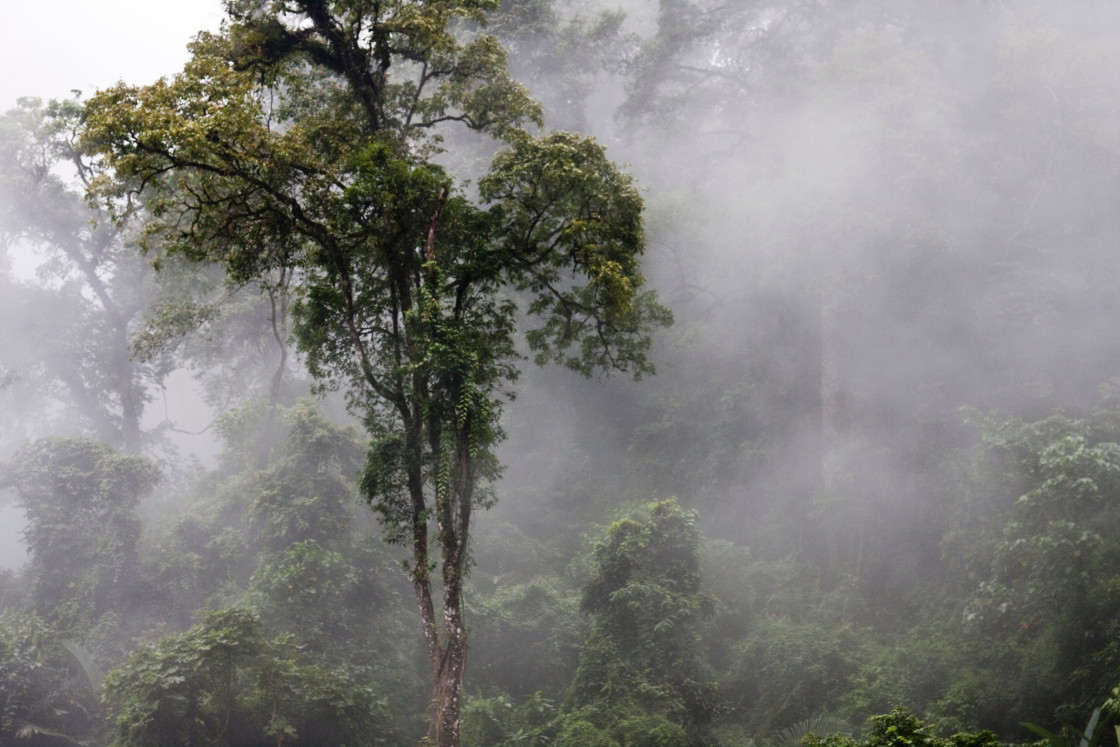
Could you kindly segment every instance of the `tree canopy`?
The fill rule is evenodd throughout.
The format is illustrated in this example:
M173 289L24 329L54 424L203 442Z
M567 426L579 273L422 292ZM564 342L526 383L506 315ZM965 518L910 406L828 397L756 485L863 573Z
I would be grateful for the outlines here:
M518 372L518 318L534 319L524 337L539 363L556 361L585 374L604 369L649 374L649 332L671 318L643 287L637 259L644 248L640 198L635 187L592 140L562 132L535 137L520 128L540 118L537 107L506 70L506 52L483 30L489 3L456 3L354 2L231 3L224 33L200 35L184 73L146 88L121 86L100 93L89 102L85 143L112 170L94 188L118 206L140 199L153 216L144 241L150 251L221 264L235 282L291 280L298 288L292 309L294 337L311 373L326 387L341 387L371 435L370 455L363 486L391 539L411 545L409 574L416 591L434 682L432 740L457 744L459 692L466 650L460 595L468 563L471 513L492 501L487 485L501 473L492 449L502 436L498 415ZM498 137L505 145L478 186L479 205L467 198L433 158L449 122ZM442 614L437 616L429 573L438 566L442 584ZM429 550L430 535L437 541L439 560Z

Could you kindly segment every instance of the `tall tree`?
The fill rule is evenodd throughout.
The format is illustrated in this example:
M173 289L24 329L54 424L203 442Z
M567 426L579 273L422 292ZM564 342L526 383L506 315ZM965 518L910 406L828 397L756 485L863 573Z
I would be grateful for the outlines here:
M456 746L467 639L462 600L473 510L493 503L491 485L501 471L492 449L502 437L499 416L517 375L518 296L528 299L523 315L538 320L525 337L538 362L557 362L586 374L603 369L646 374L650 329L670 322L670 315L643 286L637 260L643 248L640 196L594 141L560 132L536 139L519 127L538 119L538 108L506 71L504 50L483 28L490 2L455 0L438 4L359 0L230 1L223 33L200 35L184 73L146 88L119 86L95 96L88 110L87 143L106 157L118 178L96 185L103 193L139 195L155 217L148 229L164 251L223 265L234 280L248 280L286 269L298 283L292 329L311 372L324 387L342 387L372 438L363 486L390 539L412 548L408 571L419 609L433 681L429 740ZM432 159L439 149L441 127L454 122L505 142L478 190L484 208L470 202Z
M134 361L130 353L130 340L140 323L151 289L151 271L129 243L127 221L114 224L97 208L84 203L81 184L94 178L94 165L75 148L81 124L81 105L73 100L43 104L39 99L25 98L0 120L0 246L32 253L41 260L38 284L7 278L2 306L5 318L3 361L18 378L18 388L37 387L36 395L76 416L81 425L70 430L75 435L90 435L131 452L140 451L142 440L142 415L152 387L161 378L157 364Z
M141 204L126 199L112 206L100 200L86 201L84 192L104 164L77 149L83 117L79 99L48 102L23 97L15 108L0 116L0 312L7 322L0 334L0 389L8 388L6 408L13 412L11 442L58 433L93 437L133 453L157 444L160 432L175 424L145 422L145 411L171 371L181 365L195 368L212 402L224 407L264 384L274 401L280 396L287 368L286 312L288 276L278 271L243 289L223 283L219 271L205 275L180 269L157 276L135 245L144 216ZM224 340L219 354L195 336L192 345L177 347L174 332L195 327Z

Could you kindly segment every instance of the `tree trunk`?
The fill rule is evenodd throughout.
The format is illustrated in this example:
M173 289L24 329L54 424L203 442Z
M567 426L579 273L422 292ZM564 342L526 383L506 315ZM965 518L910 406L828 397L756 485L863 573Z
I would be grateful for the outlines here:
M443 600L442 608L444 643L440 643L440 629L436 628L429 583L423 586L428 598L420 600L422 613L430 620L427 636L433 688L427 742L438 747L459 747L461 695L467 650L467 636L463 620L462 589L473 489L473 473L470 462L470 420L468 416L455 424L457 483L453 489L450 483L442 485L438 473L433 475L435 509L442 562ZM442 282L436 268L435 241L440 218L450 185L445 184L440 187L430 222L424 252L426 285L438 289ZM444 425L434 420L427 428L431 449L437 465L441 462L441 435ZM460 384L451 383L446 394L452 403L461 401Z
M461 696L467 649L466 632L463 628L461 610L457 608L453 610L445 608L444 616L448 623L448 641L441 651L440 663L433 671L433 681L432 712L429 724L428 741L439 747L460 747L460 718ZM453 617L458 618L458 623L454 625L449 620Z
M441 641L441 630L437 622L431 595L431 587L426 575L422 576L414 569L413 582L423 623L432 676L432 686L427 743L441 747L458 747L460 742L460 714L462 685L467 653L467 634L463 624L461 575L454 569L445 569L444 585L443 628L447 641Z

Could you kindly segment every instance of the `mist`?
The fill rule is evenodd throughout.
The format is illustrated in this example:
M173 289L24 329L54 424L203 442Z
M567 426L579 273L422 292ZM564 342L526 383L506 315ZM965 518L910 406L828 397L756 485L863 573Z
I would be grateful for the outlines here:
M652 376L588 368L533 365L531 294L545 286L576 287L579 263L543 283L504 286L495 298L515 305L512 374L487 401L496 426L479 458L463 600L470 642L463 688L462 744L636 744L640 732L677 745L794 745L811 731L871 747L885 744L881 729L929 727L929 747L987 728L1009 745L1035 738L1022 724L1107 730L1117 720L1120 492L1120 293L1120 9L1110 2L1004 2L634 3L503 0L483 27L466 18L454 30L464 40L489 32L509 51L509 73L540 103L544 126L524 125L534 137L566 130L593 137L634 181L644 203L644 242L632 308L653 309L641 329ZM209 224L169 220L179 203L145 202L165 185L160 174L115 176L104 141L81 146L95 89L174 74L190 55L176 52L154 68L106 58L106 71L67 61L68 88L45 76L0 92L0 316L0 634L9 670L30 683L0 729L1 746L24 724L101 744L138 744L155 732L171 743L276 737L261 702L288 718L291 743L417 744L433 709L404 512L389 499L405 493L391 413L353 383L362 369L307 321L326 318L316 266L267 263L303 254L262 230L259 262L201 236ZM466 196L442 219L444 192L422 222L430 262L436 227L481 204L492 156L518 141L481 141L448 116L418 135L409 156ZM174 714L129 736L135 709L156 691L141 672L199 662L184 684L201 733ZM238 647L231 733L221 737L204 655L206 636L224 636ZM334 73L259 84L279 118L325 103ZM34 676L16 640L32 629L54 643L48 668ZM165 26L219 28L216 12L201 4ZM73 674L114 670L105 699ZM184 217L213 204L204 176L184 193L204 196ZM415 73L414 59L380 68L393 81ZM657 302L672 310L673 325L655 324ZM166 39L156 25L123 38ZM473 361L508 354L498 341ZM339 178L337 194L368 194Z

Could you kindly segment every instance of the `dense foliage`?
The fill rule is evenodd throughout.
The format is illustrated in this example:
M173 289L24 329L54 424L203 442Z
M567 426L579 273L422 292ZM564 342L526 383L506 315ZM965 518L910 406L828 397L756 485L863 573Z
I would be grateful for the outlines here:
M568 698L558 742L573 747L586 744L669 745L688 747L714 744L708 733L718 706L715 683L709 682L697 653L699 624L712 602L702 594L695 515L682 511L674 500L650 505L646 521L625 518L611 525L592 555L592 577L583 590L582 611L594 618Z
M1049 747L1109 745L1120 714L1120 346L1116 340L1120 183L1120 10L1102 1L738 3L673 0L621 9L554 0L228 2L224 28L198 37L184 71L146 88L122 84L85 101L23 101L0 119L0 439L0 512L22 519L23 567L0 571L0 744L415 744L422 737L470 745L860 747L993 747L1041 739ZM184 395L212 426L200 437L179 433L173 406ZM639 383L586 375L621 368Z
M208 613L203 622L180 634L162 639L157 645L136 649L121 668L106 679L106 701L117 715L113 745L124 747L158 744L221 745L225 744L372 745L387 743L384 709L369 686L353 681L345 672L325 670L309 662L294 639L282 637L270 640L263 638L260 622L246 609L231 609Z

